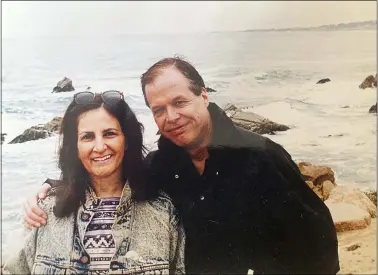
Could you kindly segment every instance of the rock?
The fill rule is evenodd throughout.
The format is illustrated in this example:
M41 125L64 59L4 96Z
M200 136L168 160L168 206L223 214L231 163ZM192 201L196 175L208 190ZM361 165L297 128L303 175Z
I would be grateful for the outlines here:
M59 129L62 119L61 117L55 117L53 120L45 124L40 124L32 127L26 130L20 135L13 139L9 144L22 143L33 140L43 139L51 136L55 133L59 132Z
M57 86L54 87L52 93L57 92L55 93L64 92L68 92L73 91L75 90L72 84L72 80L66 77L65 76L62 80L57 83Z
M32 126L32 127L26 130L20 135L13 139L9 144L22 143L33 140L43 139L48 137L51 136L49 132L42 127L44 126Z
M208 93L217 92L216 90L209 87L206 87L206 89Z
M59 132L60 128L59 128L62 122L63 117L54 117L51 121L45 124L45 127L47 131L52 132Z
M319 166L313 165L307 162L301 162L297 164L302 175L304 179L308 185L323 201L327 199L330 193L336 186L334 173L332 169L326 166Z
M285 131L290 129L288 126L276 123L268 119L251 112L244 112L232 104L227 104L224 109L226 113L236 125L250 131L260 134L269 134L274 135L276 131Z
M367 190L369 191L364 191L364 194L375 204L373 205L377 205L377 191L373 190Z
M317 166L307 162L299 162L297 165L303 176L306 181L312 181L314 185L319 185L325 181L329 181L333 183L335 183L335 179L333 170L329 167L325 166Z
M314 189L314 185L312 181L305 181L310 188L313 189Z
M5 136L8 134L6 133L1 133L1 145L5 140Z
M322 191L322 195L324 200L327 200L328 199L331 192L336 186L335 183L332 182L328 180L327 180L323 182Z
M369 113L377 113L377 104L376 104L372 106L371 106L369 110Z
M353 251L361 247L361 244L357 243L358 244L354 244L349 246L344 249L347 251Z
M373 75L370 75L365 78L365 79L359 86L360 89L364 89L369 88L377 87L377 78L376 80L377 74L375 78Z
M352 204L364 211L368 213L373 219L377 216L376 211L376 204L374 204L364 192L356 188L348 186L336 186L330 193L327 201L331 203L343 203Z
M330 134L326 136L319 136L323 138L336 137L342 137L345 135L343 134L336 134L334 135Z
M322 84L332 81L328 78L323 79L319 80L316 84Z
M234 105L230 103L228 103L224 108L223 110L227 113L227 112L234 111L238 111L239 109Z
M371 218L369 213L352 204L344 203L334 203L327 200L325 203L329 209L335 226L337 232L341 232L365 228L369 226L371 222Z

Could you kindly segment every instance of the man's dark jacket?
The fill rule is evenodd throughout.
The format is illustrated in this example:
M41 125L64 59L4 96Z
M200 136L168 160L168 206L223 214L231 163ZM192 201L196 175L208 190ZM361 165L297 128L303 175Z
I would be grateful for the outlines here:
M336 274L339 269L337 236L331 215L327 207L308 186L304 181L298 168L289 155L282 147L269 139L237 127L216 104L210 103L208 109L211 116L213 130L211 143L208 147L209 155L203 175L199 175L189 156L184 149L175 145L167 139L161 136L158 142L158 150L150 153L147 158L150 169L150 182L170 195L174 203L182 215L186 236L186 248L185 252L186 272L190 274L233 274L246 274L248 269L254 270L254 274Z

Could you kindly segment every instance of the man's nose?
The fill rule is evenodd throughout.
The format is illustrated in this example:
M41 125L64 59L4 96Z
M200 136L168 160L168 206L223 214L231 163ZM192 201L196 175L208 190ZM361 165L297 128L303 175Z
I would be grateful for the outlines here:
M101 137L97 137L99 138L96 138L95 142L94 151L98 152L102 152L106 150L106 145L103 138Z
M167 110L167 115L166 119L168 122L172 122L178 119L179 118L179 114L178 114L176 109L172 107L168 107Z

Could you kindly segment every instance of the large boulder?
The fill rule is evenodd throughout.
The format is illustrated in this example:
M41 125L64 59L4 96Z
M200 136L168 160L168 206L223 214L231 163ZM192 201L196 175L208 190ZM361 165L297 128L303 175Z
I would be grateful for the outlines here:
M332 81L328 78L323 79L319 80L316 84L322 84Z
M370 75L365 78L365 79L359 86L360 89L364 89L369 88L377 87L377 74L375 78L373 75Z
M368 213L370 217L374 218L377 216L376 209L376 205L372 201L364 192L357 188L350 186L336 186L331 192L328 197L327 202L332 203L343 203L352 204Z
M260 134L269 134L274 135L276 131L285 131L290 129L288 126L276 123L268 119L251 112L245 112L238 108L232 104L227 104L224 109L226 113L236 125L250 131Z
M13 139L9 144L22 143L29 141L35 140L42 139L52 136L54 134L59 132L60 125L62 121L62 117L55 117L54 119L49 122L45 124L40 124L32 127L26 130L20 135Z
M353 230L362 229L368 227L371 223L371 217L367 212L352 204L344 203L335 203L328 201L325 202L330 212L337 232L341 232Z
M376 104L370 107L369 112L370 113L377 113L377 102Z
M335 182L335 178L333 170L330 167L313 165L307 162L299 162L297 165L301 173L303 178L308 185L318 196L320 198L324 201L328 198L332 190L337 186Z
M55 87L53 89L52 93L68 92L73 91L75 90L72 84L72 80L66 77L65 77L60 81L59 81Z

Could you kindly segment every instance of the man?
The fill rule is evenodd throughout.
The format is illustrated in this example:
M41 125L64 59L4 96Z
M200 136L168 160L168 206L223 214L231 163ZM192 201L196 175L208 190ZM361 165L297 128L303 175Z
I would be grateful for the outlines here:
M329 210L303 180L299 170L287 152L279 145L269 139L237 127L217 105L209 102L203 79L192 65L180 58L166 58L154 64L141 76L141 85L146 104L150 108L161 134L158 143L158 150L150 153L147 158L149 164L151 183L168 193L181 214L184 224L186 236L186 248L185 252L186 272L192 274L246 274L249 268L254 270L254 274L336 274L339 270L337 236ZM30 218L35 220L35 201L30 201L26 213L25 220L31 224Z

